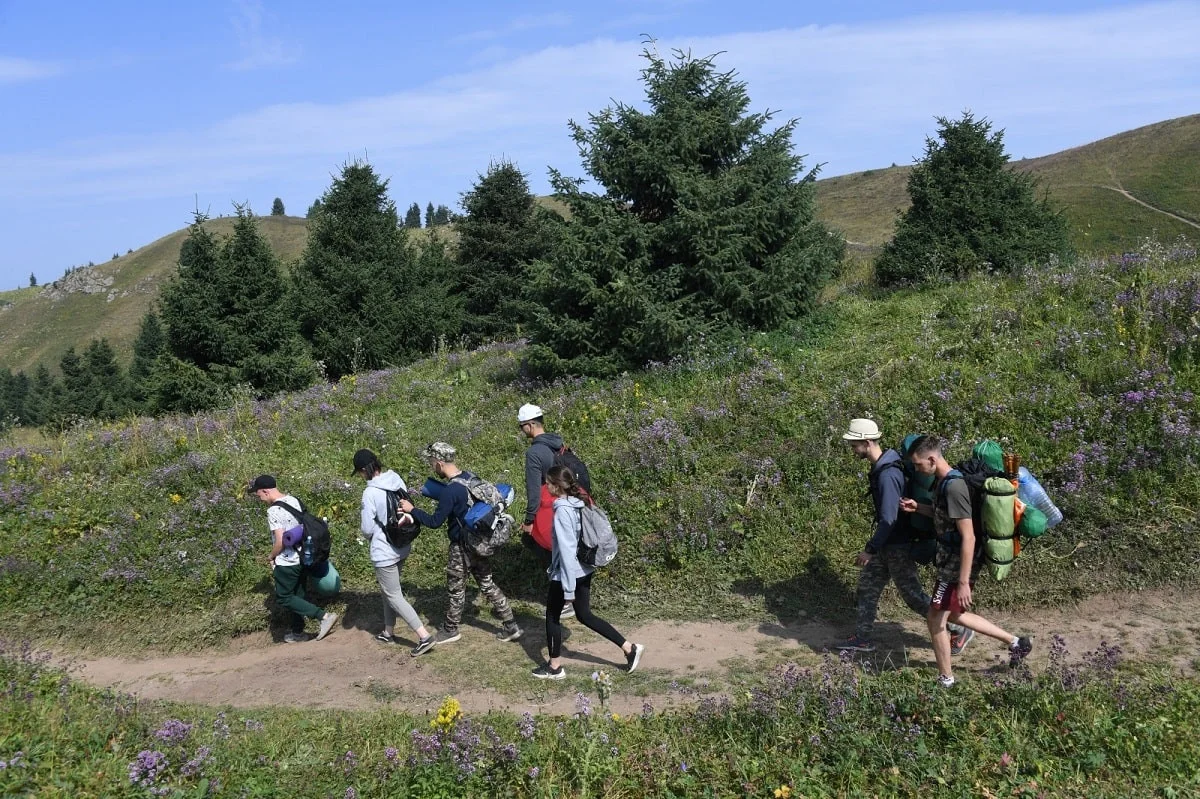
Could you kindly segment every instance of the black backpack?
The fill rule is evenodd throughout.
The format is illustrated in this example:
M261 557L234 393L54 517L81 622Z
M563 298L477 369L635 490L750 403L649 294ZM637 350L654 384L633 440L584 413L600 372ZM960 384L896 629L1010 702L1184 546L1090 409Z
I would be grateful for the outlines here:
M299 547L302 566L309 567L319 565L328 561L331 549L331 539L327 521L308 512L301 501L297 499L300 504L300 510L281 500L272 503L271 507L281 507L295 518L304 530Z
M418 536L422 528L420 523L400 510L399 504L401 500L412 501L406 489L401 488L396 490L382 489L386 496L386 520L381 521L377 519L388 541L394 548L399 549L410 545Z
M565 444L559 450L552 450L554 454L553 465L566 467L574 474L577 483L590 495L592 491L592 486L588 469L584 462Z

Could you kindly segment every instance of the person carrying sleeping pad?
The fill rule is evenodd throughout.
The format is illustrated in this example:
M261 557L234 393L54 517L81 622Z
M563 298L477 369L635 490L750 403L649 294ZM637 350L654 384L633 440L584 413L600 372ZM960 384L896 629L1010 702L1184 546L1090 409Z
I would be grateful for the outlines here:
M951 467L943 455L941 442L933 436L922 436L913 443L909 457L917 473L936 476L933 505L911 499L901 499L901 510L910 513L918 512L933 518L937 537L936 578L927 621L939 673L938 684L949 689L955 682L951 667L950 640L946 622L951 621L1005 643L1008 649L1010 667L1018 667L1032 651L1031 638L1015 636L983 617L971 612L974 583L983 561L982 548L977 542L985 533L975 528L971 491L961 472Z

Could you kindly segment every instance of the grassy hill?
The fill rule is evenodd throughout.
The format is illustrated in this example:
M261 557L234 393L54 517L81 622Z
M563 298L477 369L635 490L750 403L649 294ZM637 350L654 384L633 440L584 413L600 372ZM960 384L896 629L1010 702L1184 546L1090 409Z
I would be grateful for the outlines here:
M1111 252L1135 249L1140 238L1154 231L1165 241L1183 234L1196 241L1200 234L1200 199L1200 114L1150 125L1054 154L1015 162L1012 167L1035 174L1056 204L1064 208L1070 221L1075 246L1085 252ZM818 214L827 224L842 231L851 242L877 247L890 240L897 214L908 207L906 187L910 166L897 166L824 179L817 182ZM1152 207L1146 208L1123 194L1121 190ZM1168 213L1187 221L1172 219Z
M870 530L865 467L838 437L850 417L878 418L889 443L914 430L941 433L956 460L981 436L998 437L1040 477L1068 520L1027 546L1004 583L982 576L975 598L989 612L1159 586L1191 592L1200 582L1196 551L1200 437L1200 337L1195 328L1200 266L1195 252L1146 245L1136 257L1087 260L1007 278L980 276L932 289L883 292L847 274L813 317L783 334L709 342L677 361L608 381L579 379L534 386L520 376L520 344L440 353L406 368L348 376L338 383L191 416L80 425L58 435L20 431L0 448L0 600L6 612L0 652L1 795L185 795L275 794L284 779L295 796L779 796L972 794L1113 797L1186 794L1195 787L1200 689L1195 679L1146 663L1117 671L1115 647L1066 661L1062 640L1036 642L1050 657L1043 671L974 670L947 692L902 656L878 662L882 674L830 656L819 669L764 661L748 650L737 690L707 698L704 684L681 679L695 710L616 715L582 708L598 685L571 644L571 678L534 686L517 646L472 661L465 641L420 661L394 654L392 676L403 681L406 668L472 676L472 690L496 692L511 684L531 703L581 693L577 718L459 716L451 699L434 718L412 714L380 688L378 714L278 707L257 710L160 705L78 685L37 658L35 645L145 656L155 651L193 652L286 624L271 614L264 507L244 494L245 480L267 470L330 521L344 591L325 604L362 628L342 631L368 641L381 616L371 564L356 540L361 483L347 477L354 449L371 446L412 485L426 477L417 451L431 439L455 442L463 464L488 477L519 482L523 444L513 428L515 408L534 400L584 458L621 539L620 557L596 577L596 610L620 625L683 619L802 624L815 616L851 626L857 570L852 565ZM405 565L405 591L435 625L446 609L444 533L426 530ZM514 540L495 559L496 579L533 625L545 590L545 573ZM614 680L627 696L644 696L656 677L652 667ZM312 669L333 672L347 667L313 642ZM1188 652L1190 638L1164 641L1171 657ZM370 692L370 674L341 674Z
M142 318L151 307L165 281L175 272L180 248L188 233L184 228L125 255L42 286L0 293L0 366L31 372L41 362L56 370L61 355L72 345L80 348L93 338L106 337L122 359L128 358ZM297 259L306 243L306 219L286 216L258 217L260 228L283 263ZM219 237L232 231L233 217L210 219L206 224ZM60 289L64 284L77 289L69 292Z
M1113 252L1136 248L1139 238L1154 232L1164 241L1182 235L1200 239L1200 230L1186 222L1200 223L1200 114L1155 124L1056 154L1014 162L1014 167L1036 174L1070 218L1076 246L1085 252ZM55 367L68 346L83 347L91 338L105 336L123 359L128 357L138 324L166 278L172 275L186 230L178 231L120 258L92 268L92 294L77 290L58 297L52 288L42 287L0 293L0 366L31 372L39 362ZM842 232L852 244L868 250L886 242L892 234L896 214L908 206L906 183L910 167L900 166L823 179L817 182L818 214L823 221ZM284 264L299 256L305 243L306 221L300 217L259 217L263 231ZM214 219L208 223L219 233L229 232L232 219ZM1143 202L1187 220L1183 222L1146 207L1123 195L1120 190ZM545 207L562 213L565 209L552 198L538 198ZM413 238L419 242L426 233L423 228Z

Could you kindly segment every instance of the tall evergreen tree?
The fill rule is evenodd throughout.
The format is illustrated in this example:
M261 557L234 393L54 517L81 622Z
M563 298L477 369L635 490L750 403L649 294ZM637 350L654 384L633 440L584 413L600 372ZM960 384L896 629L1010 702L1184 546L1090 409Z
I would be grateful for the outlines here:
M451 213L449 208L445 205L439 203L434 212L434 226L444 226L450 224L451 220Z
M306 218L311 219L321 212L322 205L321 200L317 198L309 207L306 213Z
M62 376L60 400L58 404L58 419L66 419L72 417L88 417L92 415L93 407L88 392L90 388L90 375L82 357L76 351L71 345L60 359L60 369Z
M334 379L353 371L400 363L429 350L438 336L456 333L460 322L457 304L450 297L449 263L442 257L418 265L419 252L408 246L406 231L398 225L396 207L387 196L387 184L367 163L355 162L348 164L323 197L324 211L310 227L306 248L293 272L295 296L294 308L304 337L312 344L314 355L324 363L328 375ZM430 247L445 248L434 237Z
M1008 270L1069 253L1067 224L1062 214L1051 208L1047 197L1037 198L1035 177L1009 168L1001 131L991 132L991 124L966 112L960 120L939 119L938 139L927 138L925 155L908 176L908 192L913 203L898 219L892 241L886 244L875 264L877 279L884 285L940 278L957 279L972 271L987 268Z
M419 229L421 226L421 213L419 205L414 202L409 207L404 218L404 227L410 229Z
M59 417L63 389L45 364L39 364L35 371L31 386L29 398L27 402L27 408L30 425L42 425L53 421Z
M791 144L794 121L767 131L772 113L749 113L746 86L733 72L718 72L712 58L697 59L680 52L669 62L648 49L643 74L649 112L621 103L590 116L590 126L570 124L587 173L606 191L601 195L583 191L582 182L551 171L551 184L570 211L566 239L552 262L541 260L533 271L533 291L540 307L532 326L531 366L540 371L609 374L671 357L682 350L689 336L719 328L775 329L808 311L844 252L844 242L814 219L815 170L805 171Z
M38 282L35 274L31 272L29 276L29 287L36 287L38 284Z
M164 291L160 300L168 347L177 358L206 372L209 380L224 387L247 382L264 395L309 385L317 376L317 369L301 340L293 314L287 306L287 287L275 256L251 213L239 206L231 237L219 245L198 221L181 250L179 275ZM150 378L159 396L154 402L159 409L184 410L165 405L166 397L186 397L189 407L201 396L217 396L212 391L178 390L160 384L177 376L193 387L197 382L190 371L173 368L164 371L154 368ZM208 267L203 273L196 268L200 263Z
M425 228L431 228L435 226L434 217L435 210L431 201L427 205L425 215Z
M92 340L84 354L83 361L87 376L88 416L93 418L110 419L118 418L129 411L129 392L127 379L116 359L114 351L105 338Z
M277 197L273 201L271 213L272 216L281 216L285 215L285 205L281 198Z
M152 377L156 360L161 356L168 353L167 339L157 313L151 311L144 316L140 325L138 335L133 344L133 357L129 371L130 392L133 409L143 412L151 412L153 408L152 399L154 392Z
M459 236L457 251L458 268L457 293L463 299L465 315L464 331L475 340L515 335L521 325L530 321L534 307L526 296L527 280L523 277L529 263L539 259L549 260L555 241L561 232L562 218L536 204L525 175L510 161L491 163L486 174L480 176L471 190L463 194L461 204L464 214L455 226Z

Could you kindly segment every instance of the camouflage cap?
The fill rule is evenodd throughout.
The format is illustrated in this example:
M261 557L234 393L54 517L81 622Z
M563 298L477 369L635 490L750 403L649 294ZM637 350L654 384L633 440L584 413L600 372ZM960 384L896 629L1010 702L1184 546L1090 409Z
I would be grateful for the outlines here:
M443 442L435 442L426 446L422 452L423 457L429 459L435 459L447 463L453 463L456 456L456 449L450 444Z

